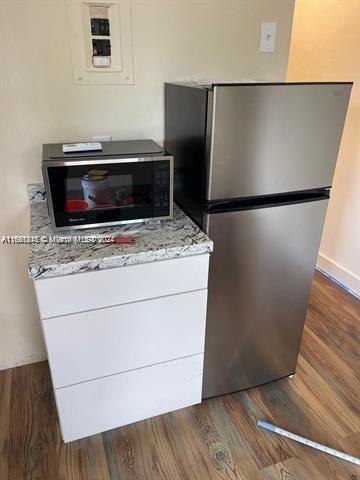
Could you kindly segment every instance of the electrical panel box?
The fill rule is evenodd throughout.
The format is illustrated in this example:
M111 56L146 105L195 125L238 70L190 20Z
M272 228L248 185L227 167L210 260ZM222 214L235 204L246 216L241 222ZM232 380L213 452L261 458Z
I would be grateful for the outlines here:
M75 84L133 84L132 34L131 29L131 8L130 3L122 0L99 0L95 2L80 0L68 0L69 31L74 80Z

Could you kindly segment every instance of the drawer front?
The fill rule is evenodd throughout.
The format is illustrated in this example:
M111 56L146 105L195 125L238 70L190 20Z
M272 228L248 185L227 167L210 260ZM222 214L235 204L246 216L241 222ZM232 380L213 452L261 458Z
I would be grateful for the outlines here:
M207 289L193 292L160 298L60 317L43 320L43 326L54 387L61 387L162 362L203 352L204 348L207 295Z
M57 405L64 442L67 442L158 415L185 407L201 402L203 354L193 356L91 381L55 390Z
M209 254L202 254L193 256L102 270L45 279L34 281L41 319L105 307L195 290L207 288Z

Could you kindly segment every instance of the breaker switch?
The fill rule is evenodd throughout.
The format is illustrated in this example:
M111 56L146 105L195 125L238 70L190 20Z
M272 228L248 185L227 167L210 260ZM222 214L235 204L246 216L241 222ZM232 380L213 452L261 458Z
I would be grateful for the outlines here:
M97 36L110 36L110 28L109 19L107 18L91 18L91 29L92 35Z
M110 40L104 39L94 39L93 37L92 41L93 51L93 56L111 56L111 49Z

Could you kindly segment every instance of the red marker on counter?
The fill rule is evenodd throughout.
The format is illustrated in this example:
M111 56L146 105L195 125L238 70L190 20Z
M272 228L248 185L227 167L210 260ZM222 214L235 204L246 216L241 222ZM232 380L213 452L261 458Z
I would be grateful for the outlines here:
M120 237L113 237L113 242L111 243L120 244L132 244L136 242L135 238L131 237L124 237L118 236Z

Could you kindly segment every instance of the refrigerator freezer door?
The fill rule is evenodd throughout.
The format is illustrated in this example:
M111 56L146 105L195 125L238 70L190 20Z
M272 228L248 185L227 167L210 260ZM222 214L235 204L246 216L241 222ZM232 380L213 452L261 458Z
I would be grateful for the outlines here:
M214 242L214 251L210 261L208 307L206 335L203 398L212 397L256 386L294 373L301 340L313 275L328 201L322 200L312 202L267 208L208 215L208 234Z
M213 112L209 116L208 123L211 127L207 200L211 200L272 194L331 186L352 84L299 84L261 85L246 86L214 86Z

